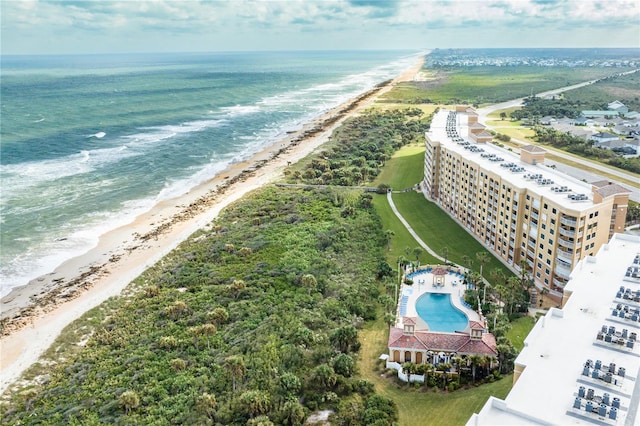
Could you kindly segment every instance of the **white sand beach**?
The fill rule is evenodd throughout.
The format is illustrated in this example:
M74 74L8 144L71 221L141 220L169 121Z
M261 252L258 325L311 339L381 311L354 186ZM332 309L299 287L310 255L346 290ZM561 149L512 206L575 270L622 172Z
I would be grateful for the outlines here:
M37 278L25 286L15 289L1 300L0 311L2 326L0 341L0 393L4 392L27 368L33 364L71 322L109 298L120 294L128 284L198 230L206 226L227 206L252 191L279 178L286 167L308 155L328 140L333 130L347 118L368 106L378 96L391 88L396 82L413 80L422 67L424 56L415 65L387 85L377 88L366 95L349 101L337 107L245 162L234 165L216 177L180 197L160 203L131 223L101 236L98 245L88 252L64 263L51 273Z

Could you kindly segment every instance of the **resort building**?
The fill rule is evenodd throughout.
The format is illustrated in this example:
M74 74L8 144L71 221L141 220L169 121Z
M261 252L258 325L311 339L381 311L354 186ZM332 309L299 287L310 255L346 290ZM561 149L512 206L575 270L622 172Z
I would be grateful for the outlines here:
M478 114L471 108L457 106L456 111L440 110L433 118L430 129L426 134L426 147L422 188L425 196L438 204L506 264L516 270L525 262L538 288L545 287L553 299L559 301L572 270L579 261L593 254L617 232L624 232L625 219L630 191L619 185L604 181L589 184L570 177L544 165L545 149L532 145L521 147L519 155L490 143L492 137L478 121Z
M640 333L640 236L616 233L609 243L603 245L597 254L581 260L574 269L565 288L566 303L562 309L553 308L544 316L540 318L524 342L524 348L515 361L514 386L504 400L491 397L480 411L471 417L466 425L551 425L570 424L631 426L640 424L640 343L637 338Z
M402 285L395 325L390 328L388 344L387 368L401 369L401 365L406 362L437 365L441 363L449 363L456 357L464 360L474 355L488 357L492 365L496 363L498 354L495 336L487 331L484 319L464 302L463 272L454 269L437 266L427 267L413 272L406 276L413 280L413 285Z

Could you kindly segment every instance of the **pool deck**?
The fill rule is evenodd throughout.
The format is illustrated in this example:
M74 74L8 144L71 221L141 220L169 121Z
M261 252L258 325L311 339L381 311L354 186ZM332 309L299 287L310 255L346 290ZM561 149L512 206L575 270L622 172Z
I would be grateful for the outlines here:
M436 276L427 269L423 269L412 273L410 278L413 282L413 285L402 284L400 290L398 305L396 323L396 327L403 328L403 317L412 317L416 319L416 330L429 330L426 322L419 317L416 310L416 303L419 297L426 293L431 293L450 294L452 304L466 315L470 321L476 321L481 322L479 314L463 304L464 292L466 288L463 282L463 278L462 274L450 273L439 277L444 279L444 285L437 286L433 284ZM467 325L465 331L469 330Z

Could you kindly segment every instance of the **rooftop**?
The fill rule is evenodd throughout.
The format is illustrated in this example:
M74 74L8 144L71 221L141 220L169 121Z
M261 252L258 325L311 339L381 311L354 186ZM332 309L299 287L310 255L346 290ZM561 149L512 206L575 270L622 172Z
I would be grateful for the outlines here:
M521 161L519 156L512 152L489 143L477 143L469 137L468 116L463 113L457 113L447 110L441 110L434 117L428 134L431 140L438 141L449 150L457 153L466 159L472 161L482 168L499 175L514 186L542 196L569 210L583 211L594 207L591 185L540 164L534 165ZM450 112L455 115L457 136L447 133L447 121ZM535 149L529 146L524 148L531 152L536 152L542 148Z
M636 340L640 330L640 287L640 237L624 234L615 234L609 244L603 246L596 256L584 258L574 270L564 291L572 293L562 310L553 308L539 320L525 341L525 347L516 360L516 367L523 367L523 372L504 401L492 397L477 415L473 416L466 425L562 424L613 425L629 426L640 424L638 409L640 402L640 345ZM589 403L593 404L595 412L586 411Z

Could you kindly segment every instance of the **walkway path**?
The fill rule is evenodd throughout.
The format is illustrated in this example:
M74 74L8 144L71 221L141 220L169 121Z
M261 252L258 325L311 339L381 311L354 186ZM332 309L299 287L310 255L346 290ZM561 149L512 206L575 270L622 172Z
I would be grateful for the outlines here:
M404 218L397 209L393 201L392 196L392 192L388 190L387 195L387 199L390 206L392 210L396 216L401 222L422 248L426 250L430 254L436 258L444 262L448 260L439 255L428 246L417 234L410 225ZM466 270L466 268L456 264L456 266L462 269Z

